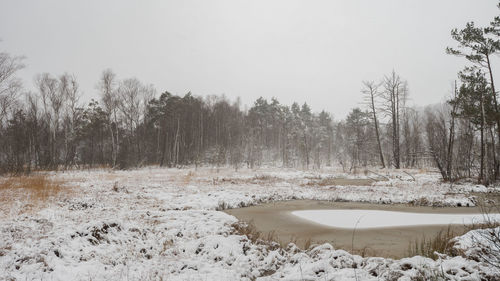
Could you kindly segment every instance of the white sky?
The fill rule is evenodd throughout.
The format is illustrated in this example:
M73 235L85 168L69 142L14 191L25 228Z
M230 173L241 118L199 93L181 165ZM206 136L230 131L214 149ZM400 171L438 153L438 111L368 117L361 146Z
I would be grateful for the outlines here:
M445 46L454 45L449 32L454 27L463 27L468 20L485 25L499 12L495 0L329 0L298 1L294 0L198 0L161 1L101 0L71 1L67 0L0 0L0 50L26 57L27 68L19 73L29 88L33 88L33 78L37 73L46 72L58 75L67 72L76 75L87 100L97 96L95 85L102 70L112 68L120 78L136 77L146 83L153 83L159 92L167 91L182 95L190 91L197 95L224 94L231 99L241 97L243 104L250 105L259 95L269 99L274 96L287 105L295 101L309 103L314 111L327 110L337 118L343 118L352 107L361 105L361 80L377 80L394 69L409 82L412 103L420 105L442 101L449 92L457 73L465 64L464 59L445 55ZM494 68L500 73L499 59L495 58Z

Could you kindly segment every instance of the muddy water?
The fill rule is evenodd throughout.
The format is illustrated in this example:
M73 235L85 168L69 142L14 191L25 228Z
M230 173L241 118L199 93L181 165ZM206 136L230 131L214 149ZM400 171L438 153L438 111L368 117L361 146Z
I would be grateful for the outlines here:
M381 210L420 213L476 214L482 211L478 208L443 208L421 207L402 205L387 205L346 202L336 202L304 200L278 202L243 208L226 210L227 213L235 216L241 221L252 222L258 230L267 233L273 232L282 243L294 242L302 248L308 239L315 243L330 242L337 249L342 249L367 256L378 256L394 258L399 258L407 256L410 243L425 237L429 238L450 227L455 231L464 231L465 227L461 225L441 225L394 227L363 229L356 229L353 236L353 229L345 229L330 227L312 222L312 221L300 218L291 214L292 211L302 210L345 209Z

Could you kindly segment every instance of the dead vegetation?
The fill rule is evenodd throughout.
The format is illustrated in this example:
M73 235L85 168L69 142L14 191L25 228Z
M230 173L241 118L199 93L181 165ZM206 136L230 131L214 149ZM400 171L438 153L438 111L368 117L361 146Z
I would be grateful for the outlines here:
M24 176L20 176L8 177L0 180L0 213L7 214L8 212L12 212L11 208L15 203L21 207L20 212L27 212L31 210L35 210L45 206L49 202L55 198L62 195L68 195L71 189L64 186L63 181L54 179L45 174L34 174L36 175Z
M265 234L257 229L252 221L248 223L244 222L238 222L231 225L233 230L232 233L233 234L246 236L252 243L264 245L273 250L284 247L275 241L279 241L274 231L268 232L270 233Z
M446 230L439 231L437 235L428 239L424 236L420 239L409 243L408 256L416 256L418 255L432 258L433 259L437 259L438 257L437 253L444 254L451 256L456 256L460 254L453 246L454 246L453 238L460 235L464 234L466 232L460 233L453 230L450 225Z
M328 178L322 178L324 179L319 178L311 179L307 182L306 186L340 186L338 185L345 186L370 186L376 181L372 179L358 179L336 178L330 177Z
M278 177L264 174L259 175L257 174L252 177L246 178L239 178L223 177L221 178L217 177L212 179L212 184L214 185L227 184L253 184L266 185L281 182L285 181L284 180Z
M280 238L275 231L265 233L258 230L255 225L251 220L249 223L243 222L238 222L231 225L233 230L231 234L242 235L246 236L252 243L266 246L269 250L284 249L291 243L298 245L302 245L302 249L306 250L310 248L312 244L312 240L310 238L303 241L299 241L293 237L288 240L280 239Z
M463 252L455 247L454 247L456 243L455 238L463 235L472 230L483 229L493 229L500 226L500 222L487 221L486 223L476 224L464 226L463 228L453 228L449 225L446 230L443 230L433 237L427 239L424 235L421 239L409 243L408 256L414 256L418 255L428 257L433 259L437 259L439 254L445 254L449 256L464 256Z
M430 238L422 237L422 239L409 243L409 256L419 255L437 259L439 254L445 254L449 256L465 256L463 252L455 247L456 242L455 238L463 235L472 230L477 230L482 229L493 230L500 226L500 222L498 221L492 220L489 214L500 212L500 204L494 200L490 202L484 198L478 200L478 205L484 218L484 223L465 225L461 228L448 226L446 230L441 231L435 236ZM487 231L482 238L490 242L498 248L496 249L483 249L485 252L481 255L488 256L492 251L496 251L495 256L500 252L500 238L493 235L491 237ZM490 233L496 234L495 230Z
M251 221L248 223L240 221L231 225L233 230L231 234L242 235L246 236L252 243L266 246L270 250L283 249L287 249L291 243L295 244L299 248L306 251L311 249L311 246L316 246L322 243L327 243L327 241L313 241L310 237L304 240L300 240L296 237L292 237L288 239L283 239L274 231L272 231L265 233L258 230L253 222ZM377 252L370 248L366 247L359 249L357 248L351 249L351 253L359 255L363 257L372 256L377 256Z

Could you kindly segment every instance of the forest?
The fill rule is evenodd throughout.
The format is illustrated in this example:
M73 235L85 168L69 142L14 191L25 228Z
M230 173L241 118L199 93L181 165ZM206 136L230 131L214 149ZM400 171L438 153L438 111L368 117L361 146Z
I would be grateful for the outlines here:
M324 111L317 113L305 103L282 104L276 99L259 98L248 108L223 96L201 96L188 93L182 96L163 91L158 96L155 87L133 78L121 79L110 69L104 70L96 84L97 98L83 105L77 77L67 73L56 75L43 72L34 78L34 91L28 91L15 74L24 67L24 58L4 52L0 54L0 167L1 173L22 174L37 170L60 170L77 168L108 167L123 169L151 165L178 167L189 165L204 165L242 167L270 166L318 169L323 166L341 165L344 171L351 172L373 166L397 168L437 167L445 181L454 181L463 178L475 178L479 182L487 185L499 179L500 159L500 117L491 59L500 51L500 17L495 17L489 26L479 27L471 22L461 29L453 29L450 33L456 44L446 49L448 54L464 58L468 65L458 72L457 80L450 88L446 102L423 107L410 105L410 83L394 70L385 74L377 81L360 81L360 97L360 106L352 109L346 118L337 121L331 113Z

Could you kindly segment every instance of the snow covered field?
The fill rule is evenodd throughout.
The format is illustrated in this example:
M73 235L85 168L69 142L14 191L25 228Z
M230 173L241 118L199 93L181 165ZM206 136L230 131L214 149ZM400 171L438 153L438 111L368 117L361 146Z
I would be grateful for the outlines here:
M12 202L0 209L0 280L278 280L426 280L436 277L452 280L500 280L500 270L487 263L460 257L443 256L437 261L422 257L415 257L398 260L352 255L329 244L315 245L304 251L291 244L284 249L277 246L252 242L246 237L234 232L232 225L237 219L219 210L281 200L306 199L384 203L405 203L438 206L474 206L478 200L468 192L488 192L485 187L466 183L459 185L440 184L438 174L412 171L415 181L405 173L392 171L376 171L390 179L367 186L330 186L323 180L332 177L360 178L379 177L373 174L346 175L334 170L310 171L273 169L243 170L201 168L177 169L146 168L129 171L90 170L50 174L53 178L64 181L71 192L61 194L42 208L27 210L31 202ZM476 244L467 235L459 239L463 251L473 251ZM14 191L2 190L0 196L6 198Z

